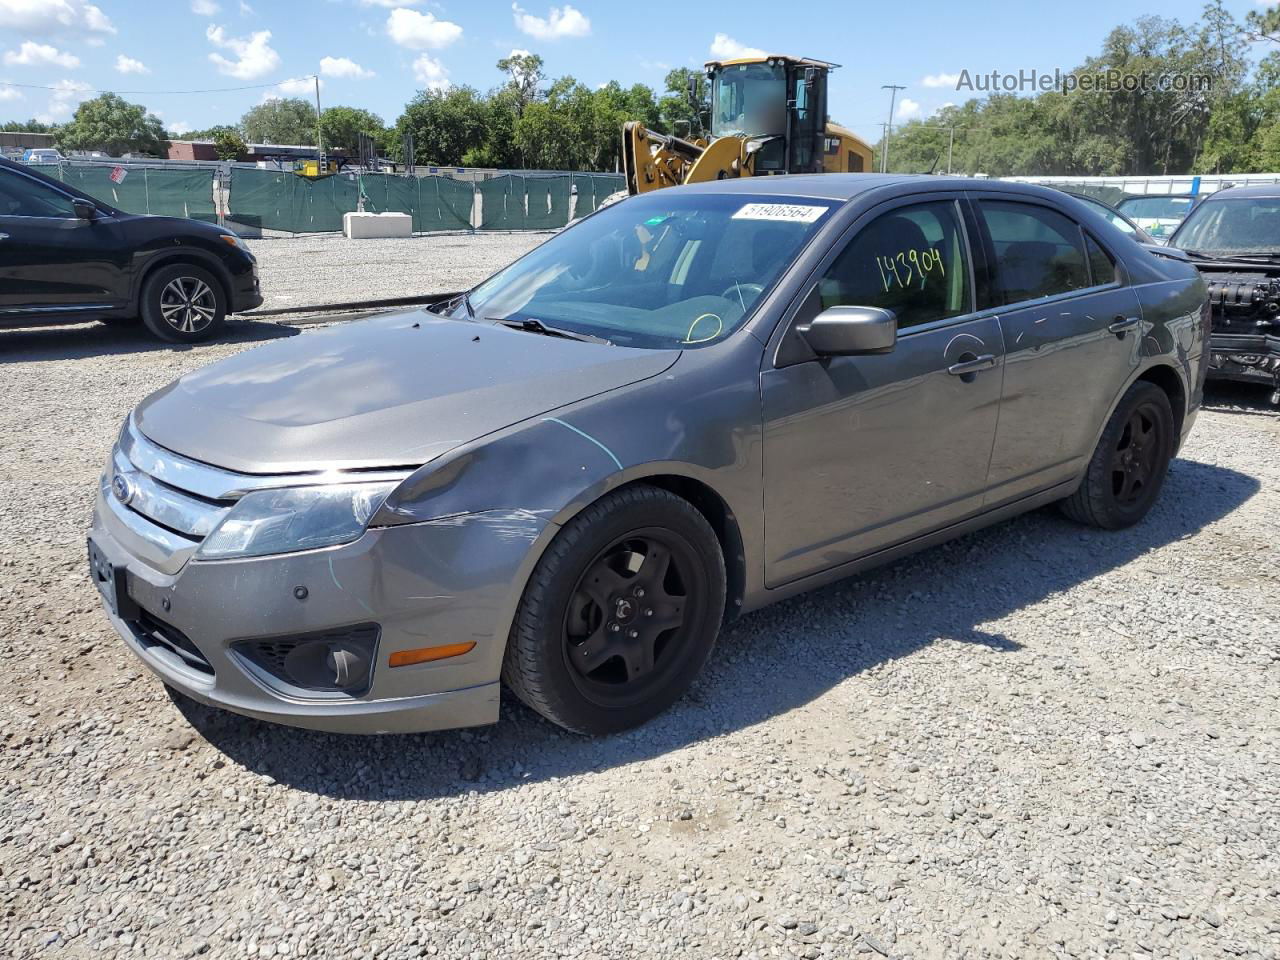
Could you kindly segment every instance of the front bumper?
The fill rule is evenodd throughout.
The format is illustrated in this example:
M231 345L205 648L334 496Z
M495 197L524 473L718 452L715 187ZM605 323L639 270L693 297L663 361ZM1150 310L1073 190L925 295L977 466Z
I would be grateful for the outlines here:
M1209 379L1230 380L1259 383L1280 387L1280 335L1265 333L1252 334L1222 333L1215 331L1210 336L1211 359L1208 374Z
M398 733L454 728L497 722L499 707L499 676L508 629L531 558L531 550L547 523L529 514L480 513L447 520L371 530L351 544L293 554L228 561L188 560L172 574L164 573L138 555L139 521L99 487L90 539L102 557L120 571L126 594L115 613L104 603L109 620L133 652L166 683L199 702L262 720L339 733ZM331 693L296 695L253 668L231 646L238 641L331 630L375 622L380 630L368 689L359 696ZM468 653L445 660L390 668L388 658L395 652L460 641L476 643ZM304 600L294 595L297 587L306 587Z

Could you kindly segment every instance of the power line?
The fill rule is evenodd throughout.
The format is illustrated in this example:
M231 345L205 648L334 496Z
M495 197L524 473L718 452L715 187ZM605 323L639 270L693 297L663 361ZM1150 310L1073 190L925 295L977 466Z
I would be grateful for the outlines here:
M0 86L14 87L72 93L110 93L143 96L166 95L186 95L243 91L282 86L286 84L316 80L316 74L276 82L232 87L185 90L147 90L101 89L65 85L61 86L51 86L20 83L0 80Z

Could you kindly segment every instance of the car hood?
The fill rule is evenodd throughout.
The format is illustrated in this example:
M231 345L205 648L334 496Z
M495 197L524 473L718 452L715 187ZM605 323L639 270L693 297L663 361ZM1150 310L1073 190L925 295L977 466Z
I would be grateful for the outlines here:
M634 349L555 338L488 324L441 319L423 311L343 324L246 351L185 376L147 398L134 413L136 426L153 442L192 459L239 472L272 473L363 467L420 466L454 447L538 414L663 373L679 356L679 351Z

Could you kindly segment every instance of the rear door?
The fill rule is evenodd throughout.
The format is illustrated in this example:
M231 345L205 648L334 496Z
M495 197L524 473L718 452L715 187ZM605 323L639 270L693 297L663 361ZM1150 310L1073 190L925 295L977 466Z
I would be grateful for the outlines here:
M122 305L127 299L126 271L128 264L127 253L121 249L118 226L111 217L90 222L77 217L71 196L36 178L0 166L0 314L93 311Z
M991 461L989 507L1076 478L1091 453L1100 429L1117 396L1138 366L1142 331L1138 297L1126 281L1121 264L1095 236L1054 206L1004 194L975 196L976 218L991 267L988 305L997 311L1006 354L1000 418Z
M962 214L955 195L934 194L881 204L854 224L851 238L830 253L788 324L779 351L762 373L767 584L772 587L827 569L955 522L981 510L999 406L1002 352L998 320L974 312L972 261ZM789 351L795 328L835 304L892 308L899 320L895 350L883 355L816 358Z

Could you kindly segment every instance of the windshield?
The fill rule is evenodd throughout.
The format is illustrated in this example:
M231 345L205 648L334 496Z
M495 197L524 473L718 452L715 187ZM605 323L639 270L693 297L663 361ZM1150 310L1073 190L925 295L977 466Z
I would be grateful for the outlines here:
M785 69L764 64L745 64L723 67L714 76L712 90L712 132L715 137L730 136L780 136L786 134L786 104Z
M1176 246L1188 251L1216 256L1255 253L1280 254L1280 198L1254 198L1208 199L1187 217L1176 235Z
M664 190L611 205L554 237L472 291L469 300L477 320L493 322L510 321L601 337L621 346L683 348L715 343L736 330L812 235L835 202L805 198L783 203L772 197L735 194L710 195ZM452 310L456 318L470 315L462 302Z
M1148 218L1157 219L1180 220L1185 217L1193 204L1193 198L1160 196L1128 197L1117 204L1117 208L1132 219Z

